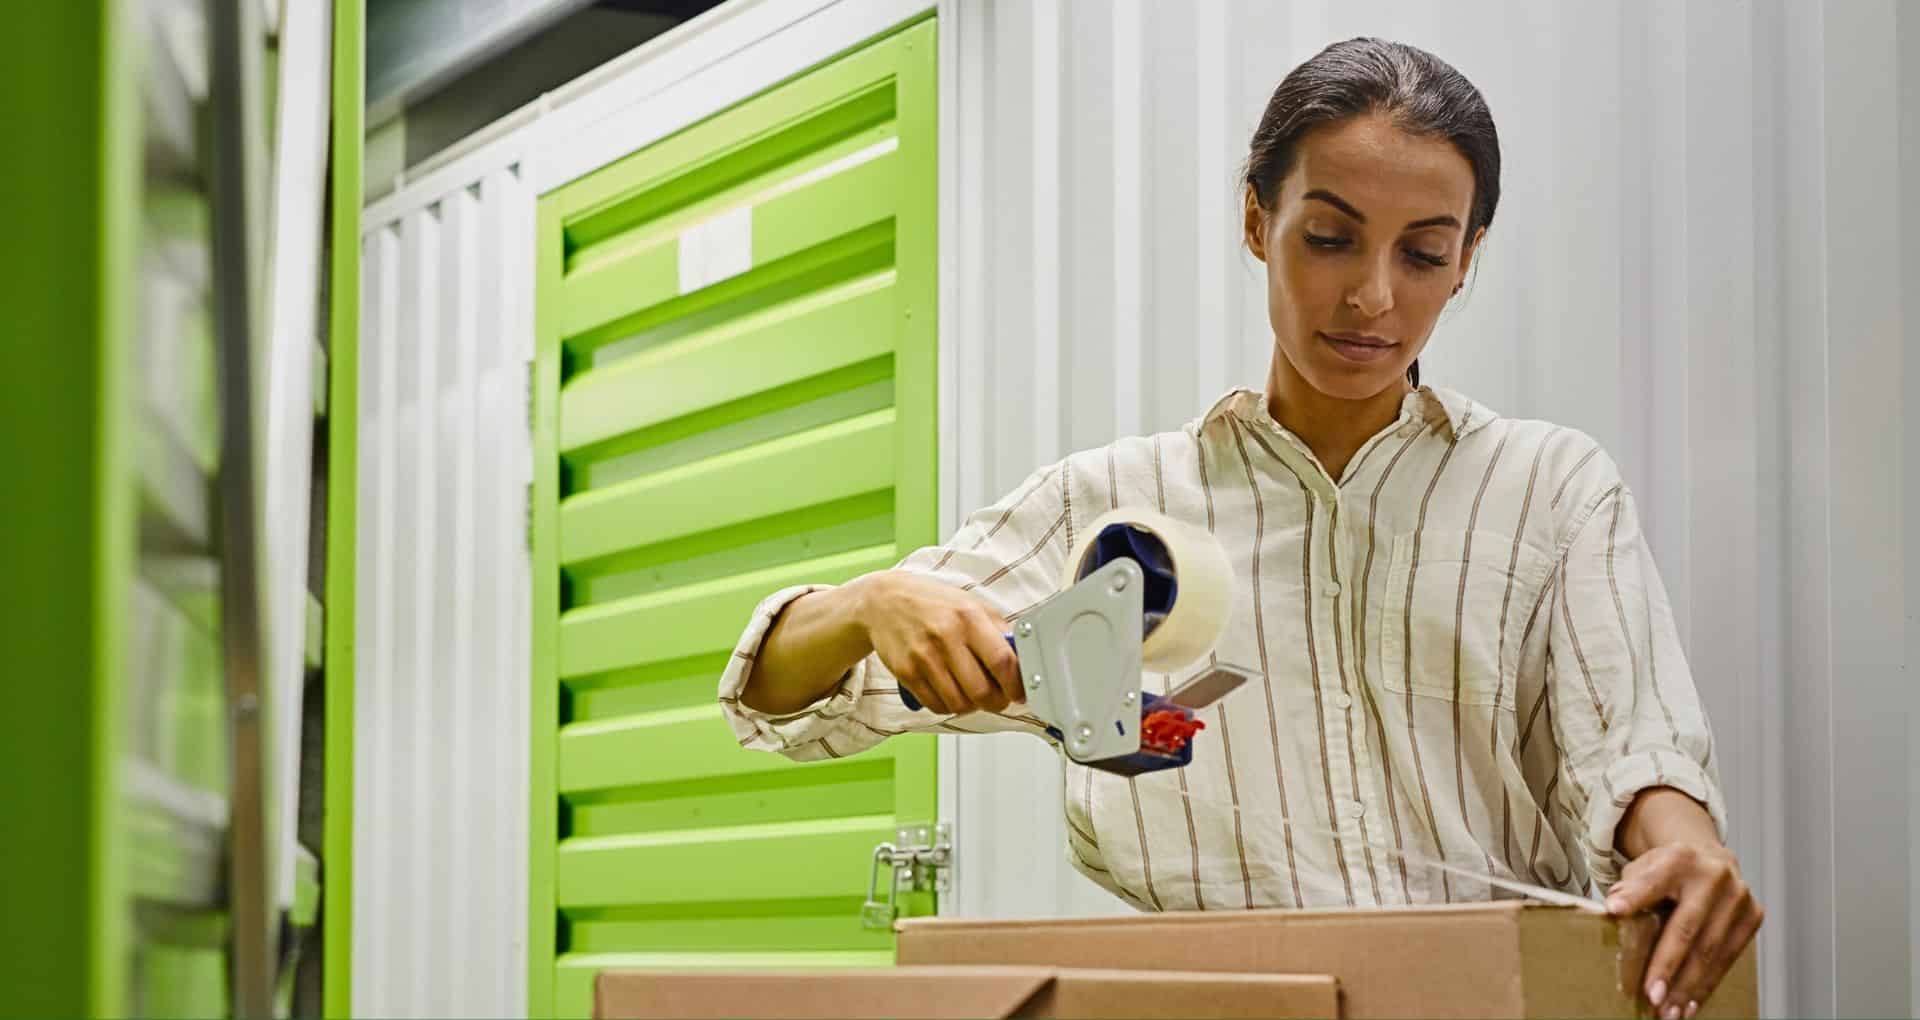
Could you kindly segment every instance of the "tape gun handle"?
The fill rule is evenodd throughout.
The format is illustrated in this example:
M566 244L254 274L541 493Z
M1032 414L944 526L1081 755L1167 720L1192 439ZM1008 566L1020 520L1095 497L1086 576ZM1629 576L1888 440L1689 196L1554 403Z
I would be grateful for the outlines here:
M909 711L921 711L924 707L918 699L903 683L898 689L903 703ZM1013 633L1006 633L1002 635L1009 646L1017 648Z

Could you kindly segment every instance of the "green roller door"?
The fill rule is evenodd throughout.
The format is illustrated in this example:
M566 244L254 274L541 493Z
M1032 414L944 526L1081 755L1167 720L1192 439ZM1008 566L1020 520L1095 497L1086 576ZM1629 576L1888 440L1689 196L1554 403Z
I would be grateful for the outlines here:
M535 607L531 1012L587 1016L593 972L609 967L874 965L892 962L892 935L860 924L873 849L901 824L933 820L936 747L930 735L897 739L866 755L807 766L738 747L715 702L716 680L754 603L777 588L803 581L837 582L887 565L936 537L936 275L935 26L930 19L909 25L544 197L540 207L534 519ZM906 912L930 912L932 895L908 896Z

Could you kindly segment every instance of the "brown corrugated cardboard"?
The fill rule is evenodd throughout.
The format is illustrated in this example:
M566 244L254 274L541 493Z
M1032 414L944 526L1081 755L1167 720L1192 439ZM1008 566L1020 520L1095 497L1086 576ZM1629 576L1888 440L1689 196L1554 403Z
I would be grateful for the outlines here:
M1624 1016L1651 1015L1637 991L1657 926L1651 915L1623 921L1569 908L1507 902L1384 910L1176 912L1112 918L1021 921L978 921L932 918L899 921L898 959L901 964L1016 965L1332 974L1341 986L1341 1015L1352 1018L1407 1016L1449 1017ZM1703 1018L1757 1015L1757 982L1751 947L1700 1011Z
M595 1015L603 1020L664 1017L725 1018L1031 1017L1036 1018L1173 1017L1300 1018L1337 1016L1338 991L1335 979L1325 975L1262 975L1012 967L936 966L859 971L663 972L602 972L595 981Z
M1259 975L1166 971L1141 971L1056 969L1053 980L1015 1016L1025 1017L1090 1018L1180 1018L1203 1017L1238 1018L1326 1018L1338 1016L1338 983L1331 975L1317 974Z

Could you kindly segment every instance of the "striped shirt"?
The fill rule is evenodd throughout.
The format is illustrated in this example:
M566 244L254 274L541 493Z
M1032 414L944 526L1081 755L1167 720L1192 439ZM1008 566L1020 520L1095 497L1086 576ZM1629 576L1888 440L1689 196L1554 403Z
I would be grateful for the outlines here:
M1488 885L1411 862L1401 854L1583 894L1611 884L1626 861L1614 850L1616 826L1637 792L1660 785L1680 790L1704 804L1724 836L1724 806L1712 760L1712 739L1635 506L1613 460L1579 430L1500 416L1456 392L1427 386L1406 395L1397 421L1362 445L1337 484L1302 442L1272 419L1262 393L1237 389L1184 429L1076 453L1033 474L1000 502L971 516L947 543L912 553L898 567L961 586L1013 616L1056 591L1075 534L1113 507L1148 507L1208 529L1226 549L1237 580L1232 618L1212 660L1248 668L1255 678L1204 712L1191 766L1127 778L1083 767L1061 755L1069 855L1080 872L1142 910L1362 906L1486 899L1503 894ZM721 704L742 745L805 760L848 756L901 732L1040 731L1024 708L954 717L904 710L896 681L874 655L854 667L828 695L802 712L772 718L737 701L756 649L779 609L816 585L776 592L756 609L718 686ZM1163 692L1187 676L1147 674L1145 688Z

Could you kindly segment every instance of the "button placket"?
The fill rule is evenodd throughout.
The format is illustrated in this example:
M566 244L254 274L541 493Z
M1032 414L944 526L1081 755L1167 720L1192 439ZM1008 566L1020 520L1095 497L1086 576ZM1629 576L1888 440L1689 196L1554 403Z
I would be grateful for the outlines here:
M1348 691L1351 681L1344 662L1340 663L1324 698L1328 729L1338 736L1329 746L1339 746L1341 759L1328 763L1338 775L1345 794L1336 801L1333 827L1346 837L1342 865L1350 875L1363 877L1368 874L1367 828L1364 821L1369 809L1366 803L1371 787L1363 719L1353 718L1354 697ZM1327 632L1339 631L1344 614L1349 612L1353 590L1338 579L1352 572L1345 569L1338 489L1328 518L1328 553L1321 592L1333 610L1325 615ZM1350 662L1361 653L1359 647L1345 648L1344 657ZM1363 880L1356 885L1356 893L1368 887L1367 898L1371 900L1371 890ZM1328 640L1343 641L1347 635L1329 633Z
M1347 837L1342 864L1350 875L1366 875L1365 849L1359 842L1362 835L1360 821L1366 810L1360 798L1364 789L1354 789L1353 778L1358 765L1363 735L1349 742L1351 697L1346 691L1347 682L1345 659L1352 650L1344 650L1331 657L1332 670L1324 668L1314 682L1321 686L1324 723L1328 736L1329 770L1341 792L1334 805L1333 827ZM1325 564L1314 580L1325 609L1314 614L1316 639L1333 648L1342 649L1345 636L1339 632L1340 614L1346 611L1345 586L1340 582L1342 552L1339 491L1335 490L1330 499L1324 500L1327 555L1320 560ZM1307 540L1318 543L1319 536L1310 534Z

